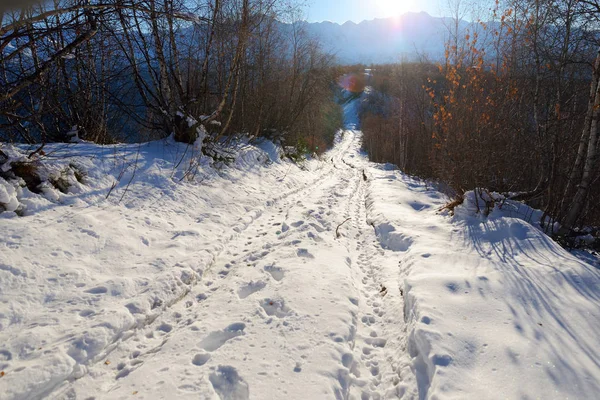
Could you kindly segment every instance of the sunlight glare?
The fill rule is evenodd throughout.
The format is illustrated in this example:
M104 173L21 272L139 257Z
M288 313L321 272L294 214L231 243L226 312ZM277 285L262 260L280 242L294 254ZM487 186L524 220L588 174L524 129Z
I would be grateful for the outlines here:
M387 17L393 17L401 15L405 13L413 10L416 4L416 0L375 0L375 4L379 12Z

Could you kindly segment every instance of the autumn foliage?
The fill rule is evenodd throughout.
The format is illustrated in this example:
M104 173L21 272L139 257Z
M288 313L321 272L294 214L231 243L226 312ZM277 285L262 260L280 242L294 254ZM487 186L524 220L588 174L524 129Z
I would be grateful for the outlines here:
M546 3L513 0L506 3L508 7L501 11L498 2L489 23L469 24L469 29L456 33L455 40L448 40L444 60L439 63L424 62L373 67L374 91L362 111L365 148L374 161L394 163L407 172L446 183L456 195L475 188L502 192L516 199L523 200L546 212L549 230L554 221L580 225L600 225L600 185L592 185L600 176L592 146L597 146L595 125L586 125L586 115L595 115L596 105L589 89L600 76L599 64L591 69L599 41L591 27L593 16L600 16L600 8L574 1ZM567 218L575 200L584 202L575 218ZM581 176L587 179L582 196Z

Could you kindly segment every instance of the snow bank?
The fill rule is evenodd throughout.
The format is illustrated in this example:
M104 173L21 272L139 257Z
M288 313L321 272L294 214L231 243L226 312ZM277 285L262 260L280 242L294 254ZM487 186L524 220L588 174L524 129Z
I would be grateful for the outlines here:
M382 245L400 252L399 276L404 282L404 314L408 330L407 348L412 358L412 369L416 377L420 398L492 399L497 398L542 398L546 399L595 398L600 391L600 353L597 336L600 329L600 270L575 258L539 230L539 215L523 210L535 226L526 221L515 203L505 204L502 209L496 209L486 218L475 214L474 198L467 196L467 201L457 209L455 218L442 217L436 212L445 202L444 196L420 182L383 166L367 168L371 193L368 199L368 215Z
M17 198L17 191L13 185L0 177L0 210L3 209L9 212L13 212L17 210L19 205L19 202Z
M511 200L499 193L482 190L472 190L465 193L463 203L455 208L455 215L457 219L470 221L474 223L478 221L493 220L503 218L512 218L521 219L544 232L557 232L561 226L556 222L550 227L545 226L542 220L545 217L543 211L531 207L521 202ZM551 222L547 216L546 223Z

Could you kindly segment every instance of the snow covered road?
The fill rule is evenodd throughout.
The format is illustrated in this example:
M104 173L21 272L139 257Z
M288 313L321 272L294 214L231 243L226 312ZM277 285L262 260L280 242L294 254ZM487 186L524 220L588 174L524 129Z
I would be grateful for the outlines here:
M178 398L213 398L215 393L222 398L244 399L253 394L258 398L376 398L390 391L401 395L405 390L396 371L396 354L390 354L388 331L397 343L403 343L397 336L405 330L397 280L384 281L382 267L395 262L386 257L367 221L365 205L365 181L361 164L365 162L359 154L360 136L348 130L335 151L330 152L318 178L301 190L282 197L260 213L242 229L237 237L226 244L214 263L204 271L201 282L152 322L134 332L107 356L108 364L102 361L90 366L86 375L52 394L53 398L65 398L76 394L78 398L128 398L133 395L166 398L176 393ZM336 237L337 226L350 217L338 230L340 238Z
M533 399L594 398L600 391L600 356L597 335L600 330L600 272L576 259L528 223L505 213L483 218L474 215L467 201L452 219L436 212L448 199L428 185L387 166L370 163L360 150L361 134L356 128L356 101L346 105L347 130L340 134L334 149L300 167L279 160L274 147L266 143L260 149L242 146L236 166L212 173L212 167L202 166L203 184L180 182L176 166L180 148L149 144L140 151L129 145L118 149L120 156L94 158L82 153L77 160L89 170L89 188L57 199L69 208L28 194L20 196L32 215L0 219L0 372L0 399L388 399ZM127 188L128 174L115 189L117 198L127 190L124 203L102 201L120 167L135 158L141 160L137 179ZM92 155L99 148L79 144Z

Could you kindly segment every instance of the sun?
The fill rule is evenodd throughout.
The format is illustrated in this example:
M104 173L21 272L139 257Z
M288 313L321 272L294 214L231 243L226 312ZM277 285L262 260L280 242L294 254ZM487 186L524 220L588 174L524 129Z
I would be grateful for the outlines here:
M416 0L375 0L375 5L381 15L388 17L392 17L400 15L413 10L416 4Z

